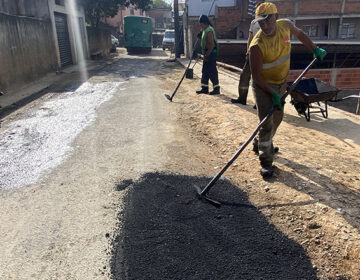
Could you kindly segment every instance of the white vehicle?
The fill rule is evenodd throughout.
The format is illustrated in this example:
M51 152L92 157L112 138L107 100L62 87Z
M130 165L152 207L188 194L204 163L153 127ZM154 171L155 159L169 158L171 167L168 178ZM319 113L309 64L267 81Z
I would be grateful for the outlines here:
M168 49L172 51L175 45L175 30L165 30L164 37L162 42L162 46L163 50Z
M111 40L112 46L111 51L116 51L116 49L119 45L119 41L115 36L111 35Z

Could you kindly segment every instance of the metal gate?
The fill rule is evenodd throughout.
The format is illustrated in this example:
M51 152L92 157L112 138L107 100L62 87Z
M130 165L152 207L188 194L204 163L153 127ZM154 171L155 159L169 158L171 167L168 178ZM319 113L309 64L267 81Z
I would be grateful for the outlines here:
M60 54L61 66L62 67L69 65L73 63L71 51L71 47L70 43L69 36L67 21L67 17L65 14L55 13L55 22L57 35L59 50Z

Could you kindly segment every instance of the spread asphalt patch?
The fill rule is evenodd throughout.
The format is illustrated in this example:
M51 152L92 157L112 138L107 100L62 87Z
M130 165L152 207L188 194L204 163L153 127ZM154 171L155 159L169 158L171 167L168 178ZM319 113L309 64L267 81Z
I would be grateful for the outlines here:
M208 195L222 202L223 206L218 208L197 199L194 184L203 187L209 182L210 178L154 173L147 173L137 182L124 181L124 186L118 185L117 190L126 191L124 212L119 213L119 228L113 243L111 265L111 271L113 279L227 279L262 279L266 280L293 279L318 279L311 263L303 248L297 243L285 236L267 221L266 217L250 203L245 193L226 180L219 180Z

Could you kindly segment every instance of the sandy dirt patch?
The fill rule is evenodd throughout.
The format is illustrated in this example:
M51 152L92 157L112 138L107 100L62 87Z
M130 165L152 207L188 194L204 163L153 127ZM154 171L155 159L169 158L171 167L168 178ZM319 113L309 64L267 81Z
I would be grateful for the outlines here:
M246 192L250 200L267 218L278 229L305 249L320 279L360 279L360 218L360 177L359 173L360 163L359 155L360 151L360 117L334 108L329 108L329 118L325 119L320 115L313 115L310 122L299 116L288 100L286 106L284 119L274 139L275 145L280 148L274 163L276 167L274 180L264 181L259 173L260 165L257 157L251 150L250 145L224 175L229 178L242 190ZM194 70L195 76L193 80L185 79L170 105L178 111L182 124L186 125L190 134L205 145L218 156L205 160L213 175L220 170L252 132L258 123L256 112L252 107L254 100L250 93L248 106L230 104L230 99L237 96L238 76L225 70L220 70L220 81L222 94L217 96L196 95L195 91L200 85L201 64L197 64ZM180 69L169 76L164 77L164 91L172 93L185 69Z

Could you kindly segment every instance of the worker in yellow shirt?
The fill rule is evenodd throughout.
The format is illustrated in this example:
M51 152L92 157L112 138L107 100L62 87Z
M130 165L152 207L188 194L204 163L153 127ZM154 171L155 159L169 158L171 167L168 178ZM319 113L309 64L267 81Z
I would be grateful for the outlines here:
M250 88L253 92L257 107L258 118L262 121L274 106L278 109L274 113L261 128L258 136L254 142L254 151L258 150L261 167L260 172L264 179L273 176L273 164L274 148L272 139L283 118L283 105L281 102L281 97L284 93L286 89L286 81L290 68L290 60L291 44L290 39L292 34L296 37L308 48L313 52L314 56L321 60L325 57L326 51L316 46L302 30L298 28L288 19L278 19L277 7L272 2L265 2L256 8L255 16L255 20L258 21L261 29L254 37L249 47L250 63L252 78L250 82Z

